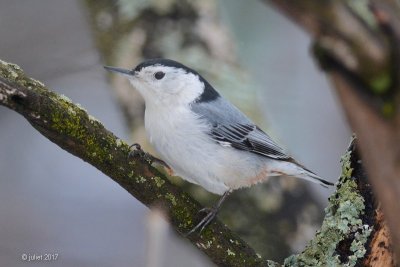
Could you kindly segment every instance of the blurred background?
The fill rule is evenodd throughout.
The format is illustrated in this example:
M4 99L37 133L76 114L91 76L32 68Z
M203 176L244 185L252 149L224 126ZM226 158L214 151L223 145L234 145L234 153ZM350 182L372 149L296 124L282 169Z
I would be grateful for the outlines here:
M309 52L310 40L297 27L261 1L217 0L194 1L186 0L167 0L157 1L135 0L66 1L56 0L26 1L0 0L0 59L20 65L28 75L45 83L49 88L70 98L98 119L110 130L128 143L139 142L148 150L153 151L146 141L143 124L144 103L137 92L130 88L124 79L105 72L102 65L110 65L132 68L145 58L164 57L177 60L199 71L226 97L236 104L301 162L326 179L335 183L340 172L339 161L351 136L340 109L325 77L316 67ZM22 255L58 253L57 260L46 262L46 266L214 266L209 260L167 226L159 213L154 214L111 180L90 165L64 151L39 134L18 114L0 106L0 266L24 266L43 263L23 261ZM323 209L332 190L291 178L273 179L268 183L235 192L224 204L219 217L266 258L279 261L291 254L301 251L319 228L324 213ZM218 198L197 187L186 183L173 176L172 181L182 186L204 205L211 205Z

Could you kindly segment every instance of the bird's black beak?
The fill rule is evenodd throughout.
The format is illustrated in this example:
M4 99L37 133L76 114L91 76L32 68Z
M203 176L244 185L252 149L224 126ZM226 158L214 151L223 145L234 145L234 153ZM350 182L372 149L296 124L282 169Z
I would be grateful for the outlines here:
M133 75L133 70L131 70L120 68L108 66L104 66L105 69L109 71L128 75Z

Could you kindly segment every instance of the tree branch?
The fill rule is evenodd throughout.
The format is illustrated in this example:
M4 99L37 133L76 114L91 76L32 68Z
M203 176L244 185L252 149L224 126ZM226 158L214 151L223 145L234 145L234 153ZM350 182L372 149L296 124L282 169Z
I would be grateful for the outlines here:
M127 144L107 130L101 123L91 116L82 108L72 103L68 98L50 91L40 82L26 77L20 68L16 65L0 61L0 104L16 111L26 118L31 125L50 140L62 148L92 165L104 173L120 185L133 196L148 207L159 206L167 212L170 222L177 232L181 234L188 232L200 219L198 212L202 207L187 194L174 185L161 173L146 162L139 158L128 160L129 148ZM268 266L271 262L261 259L252 248L216 219L200 234L193 234L187 237L196 247L202 251L215 263L220 266Z

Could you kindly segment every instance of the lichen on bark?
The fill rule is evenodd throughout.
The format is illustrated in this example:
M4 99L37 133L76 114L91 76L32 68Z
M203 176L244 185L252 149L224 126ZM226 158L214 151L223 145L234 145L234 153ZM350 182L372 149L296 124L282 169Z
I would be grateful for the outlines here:
M314 239L310 242L302 253L290 257L285 260L285 266L355 266L363 261L367 252L370 236L374 228L374 211L375 211L371 189L366 179L365 173L361 165L353 140L348 150L341 160L342 166L342 172L335 192L329 199L328 207L325 209L326 215L320 230L317 233Z

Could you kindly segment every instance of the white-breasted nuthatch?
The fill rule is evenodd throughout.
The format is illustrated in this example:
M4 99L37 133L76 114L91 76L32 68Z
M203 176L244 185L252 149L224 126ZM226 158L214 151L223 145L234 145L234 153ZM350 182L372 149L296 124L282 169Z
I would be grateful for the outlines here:
M207 213L203 219L190 233L201 227L201 230L212 221L225 197L233 190L249 186L266 180L272 176L294 176L326 186L334 184L321 178L300 164L291 157L245 115L232 104L218 93L205 79L195 71L175 61L167 59L152 59L143 62L131 70L105 66L107 70L125 75L133 86L138 90L145 100L145 127L149 140L164 161L171 167L175 174L192 183L197 184L209 191L223 196L213 208L206 209Z

